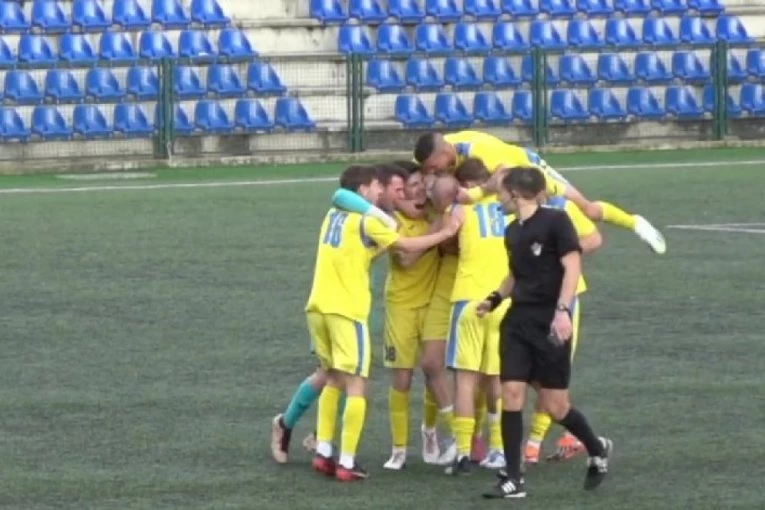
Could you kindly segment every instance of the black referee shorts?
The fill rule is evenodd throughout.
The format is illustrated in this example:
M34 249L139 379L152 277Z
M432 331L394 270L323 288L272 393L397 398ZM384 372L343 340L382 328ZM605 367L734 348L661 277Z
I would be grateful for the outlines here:
M555 311L547 307L521 306L511 305L501 324L500 357L500 378L502 382L510 381L537 382L543 389L568 389L571 375L571 342L560 343L550 338L550 327Z

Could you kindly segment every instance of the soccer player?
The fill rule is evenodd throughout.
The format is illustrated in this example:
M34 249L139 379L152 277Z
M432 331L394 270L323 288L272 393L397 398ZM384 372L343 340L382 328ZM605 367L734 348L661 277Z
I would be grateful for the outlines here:
M666 252L666 243L663 235L642 216L630 214L608 202L601 201L593 202L588 199L576 188L551 167L534 152L527 149L506 143L489 134L475 131L464 131L451 134L428 133L421 136L417 141L414 154L415 160L421 164L424 172L451 171L469 156L481 159L491 173L501 167L506 168L536 166L544 172L546 180L546 189L549 196L563 196L572 201L593 221L603 221L633 231L657 253L662 254Z
M327 381L318 399L316 455L313 462L314 469L343 481L353 481L366 478L367 474L355 458L366 414L366 380L369 373L371 349L367 323L371 305L370 280L370 266L375 256L389 248L408 253L426 250L454 235L457 226L455 221L447 219L440 231L422 236L407 238L401 236L378 219L351 212L330 208L321 227L312 288L306 307L307 320L315 351L321 366L327 373ZM356 192L373 204L377 204L383 189L378 177L378 168L352 165L341 176L341 187ZM334 460L332 444L340 401L342 393L347 394L343 416L339 462Z

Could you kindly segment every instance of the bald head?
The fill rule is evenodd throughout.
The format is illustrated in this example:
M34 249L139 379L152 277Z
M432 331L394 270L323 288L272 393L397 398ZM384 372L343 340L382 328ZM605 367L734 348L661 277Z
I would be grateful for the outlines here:
M430 191L430 197L433 204L437 211L441 212L445 211L448 207L454 203L457 198L460 186L456 178L449 174L443 173L437 175Z

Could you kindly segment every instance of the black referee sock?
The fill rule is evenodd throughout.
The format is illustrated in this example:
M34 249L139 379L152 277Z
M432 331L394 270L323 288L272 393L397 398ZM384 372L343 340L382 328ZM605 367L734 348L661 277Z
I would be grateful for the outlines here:
M503 440L507 474L509 478L518 481L521 477L521 454L523 427L522 411L502 411L501 422L502 440Z
M585 416L572 406L566 416L561 420L558 423L564 427L574 435L587 449L589 456L602 456L604 453L603 445L590 426Z

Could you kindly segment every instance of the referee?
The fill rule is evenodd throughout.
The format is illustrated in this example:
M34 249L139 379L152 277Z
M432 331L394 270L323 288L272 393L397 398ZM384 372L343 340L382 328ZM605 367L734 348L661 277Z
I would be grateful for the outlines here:
M521 473L522 413L528 383L538 383L541 407L583 443L589 454L588 466L584 489L597 488L607 472L609 455L612 449L612 441L595 435L584 415L570 405L568 389L571 369L571 346L572 326L570 308L581 273L581 248L573 225L565 212L540 206L546 178L537 168L514 168L504 178L498 194L504 210L517 216L505 230L505 243L510 260L509 274L498 289L478 305L478 314L482 315L494 309L506 298L511 298L512 304L501 324L500 377L502 384L502 434L507 469L493 489L483 495L487 498L521 498L526 496L524 481Z

